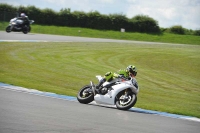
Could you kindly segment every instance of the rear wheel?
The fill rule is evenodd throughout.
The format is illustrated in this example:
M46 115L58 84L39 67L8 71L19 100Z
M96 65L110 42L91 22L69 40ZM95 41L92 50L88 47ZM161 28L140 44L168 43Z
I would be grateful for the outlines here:
M7 26L6 28L6 32L9 33L11 32L11 26Z
M94 95L90 85L87 85L82 88L80 90L77 95L77 100L81 103L87 104L93 101L94 99Z
M116 101L115 103L118 109L123 110L127 110L134 106L137 101L137 95L135 94L130 90L124 90L120 92L119 92L117 96L116 97Z

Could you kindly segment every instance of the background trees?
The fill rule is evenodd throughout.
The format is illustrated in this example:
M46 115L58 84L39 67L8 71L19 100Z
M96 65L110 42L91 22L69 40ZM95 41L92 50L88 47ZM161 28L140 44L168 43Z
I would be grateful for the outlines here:
M123 28L128 32L132 32L153 33L159 33L162 31L164 31L177 34L190 34L199 35L199 30L195 31L188 30L184 28L181 26L173 26L169 28L166 29L160 28L157 21L150 17L145 15L137 15L130 19L125 16L126 15L120 14L111 14L107 15L101 14L97 11L92 11L87 13L82 11L77 11L71 12L70 8L61 9L59 12L56 12L51 9L48 8L44 9L40 9L34 6L28 6L26 7L22 6L16 7L6 4L0 4L0 21L8 21L12 18L19 16L20 13L23 12L31 19L35 20L35 24L46 25L66 26L73 27L79 27L96 29L103 30L113 30L120 31L121 28Z

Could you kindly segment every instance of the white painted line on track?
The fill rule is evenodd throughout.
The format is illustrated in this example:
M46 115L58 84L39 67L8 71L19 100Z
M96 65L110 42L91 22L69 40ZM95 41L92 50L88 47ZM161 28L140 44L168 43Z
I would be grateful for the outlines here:
M61 95L54 93L49 92L45 92L33 89L28 89L23 87L15 86L3 83L0 82L0 86L3 90L4 89L15 91L27 93L37 95L49 97L54 98L65 100L71 101L78 102L76 97L71 96ZM133 107L130 109L129 109L130 111L135 112L143 113L147 114L151 114L163 116L173 118L188 120L193 121L200 122L200 119L196 117L186 116L182 115L172 114L164 112L155 111L149 110ZM116 107L114 106L104 105L100 104L103 106L112 107ZM97 104L94 102L90 103L93 104Z

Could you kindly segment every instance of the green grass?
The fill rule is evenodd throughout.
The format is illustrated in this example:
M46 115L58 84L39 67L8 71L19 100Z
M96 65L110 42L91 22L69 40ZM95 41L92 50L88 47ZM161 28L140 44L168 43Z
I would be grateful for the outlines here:
M2 82L19 86L67 95L76 96L79 89L83 86L89 84L90 79L97 83L97 79L94 76L98 74L103 75L107 72L125 68L131 64L137 66L138 70L137 79L140 87L140 91L138 97L138 101L135 106L141 108L167 112L186 115L200 117L200 49L200 45L180 45L174 44L170 45L154 44L137 44L115 43L74 43L70 42L66 43L40 43L0 42L0 63L0 82Z
M32 26L32 28L31 32L33 33L52 34L58 35L77 36L84 37L103 38L114 39L127 40L142 41L161 42L169 43L188 44L196 44L200 45L200 38L199 36L189 35L180 35L167 33L159 34L161 35L156 34L136 33L125 32L125 33L120 32L120 28L119 31L113 31L97 30L85 28L75 27L71 27L51 26L45 26L37 25L35 22ZM0 30L5 30L8 24L8 22L0 22Z
M189 44L200 44L200 38L199 36L189 35L180 35L167 33L163 33L162 35L155 34L137 33L123 32L125 33L120 32L120 28L119 31L106 31L91 29L74 27L64 27L52 26L48 26L32 25L32 32L37 33L51 34L62 35L75 36L88 37L99 38L116 39L127 40L142 41L161 42L170 43Z

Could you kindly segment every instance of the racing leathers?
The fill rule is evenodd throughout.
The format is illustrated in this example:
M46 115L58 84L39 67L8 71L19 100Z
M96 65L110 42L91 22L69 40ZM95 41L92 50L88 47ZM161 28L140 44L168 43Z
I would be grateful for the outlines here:
M109 82L116 78L118 78L122 77L128 79L130 76L129 71L126 70L128 69L120 69L120 70L114 73L112 72L107 72L104 76L104 78L100 80L98 84L96 86L96 90L98 94L101 90L101 87L104 82L107 81ZM138 88L138 84L136 78L135 80L135 76L131 76L132 78L132 82L135 87Z

